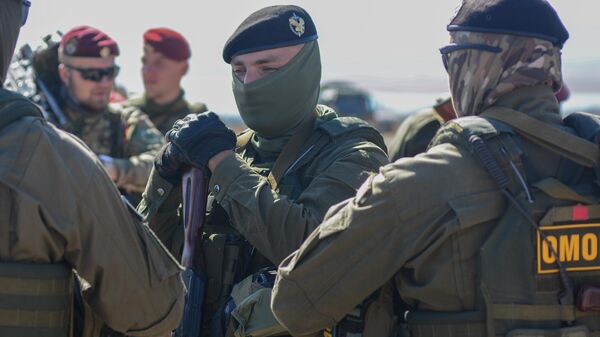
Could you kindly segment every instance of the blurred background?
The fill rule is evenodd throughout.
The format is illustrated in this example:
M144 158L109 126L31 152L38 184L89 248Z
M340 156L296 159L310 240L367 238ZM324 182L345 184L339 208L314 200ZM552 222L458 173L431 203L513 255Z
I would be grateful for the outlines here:
M299 0L294 3L306 8L316 22L323 61L323 82L322 99L342 110L364 115L384 131L392 130L403 117L417 110L433 105L436 99L447 92L447 78L437 49L447 43L448 37L445 27L459 5L459 0L391 1L387 0L345 1ZM65 32L77 25L91 25L109 33L119 44L122 54L117 60L122 70L116 81L130 93L139 93L143 91L141 76L142 33L149 28L164 26L180 31L188 40L192 48L191 68L183 83L189 100L206 102L211 109L221 114L232 123L237 120L237 111L231 90L231 70L221 57L222 47L229 36L250 13L265 6L282 3L272 1L244 0L217 1L185 0L160 1L154 0L33 0L28 23L21 31L18 46L28 43L33 47L41 45L43 36L58 31ZM582 110L600 112L600 19L600 2L592 0L550 0L568 29L571 36L563 51L564 78L572 94L563 105L565 111Z

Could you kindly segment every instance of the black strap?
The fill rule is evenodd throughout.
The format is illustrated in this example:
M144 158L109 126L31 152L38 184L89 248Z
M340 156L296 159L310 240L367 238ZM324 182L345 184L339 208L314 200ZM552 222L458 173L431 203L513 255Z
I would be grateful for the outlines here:
M559 300L562 305L574 305L574 293L573 286L564 266L558 257L558 253L552 244L551 245L543 231L539 231L537 224L530 214L519 202L508 189L509 179L505 174L498 163L492 155L489 149L483 140L478 135L473 135L469 138L469 142L477 155L502 192L522 215L525 219L551 248L556 261L564 288L564 291L559 296Z

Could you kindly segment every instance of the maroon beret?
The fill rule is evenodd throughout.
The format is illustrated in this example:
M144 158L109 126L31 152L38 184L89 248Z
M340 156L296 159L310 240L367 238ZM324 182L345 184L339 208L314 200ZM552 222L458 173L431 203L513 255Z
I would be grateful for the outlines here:
M119 56L119 49L117 43L110 36L95 28L87 26L79 26L72 29L63 36L60 42L60 47L62 48L64 55L76 57L100 57Z
M156 51L168 58L177 61L183 61L188 59L191 55L189 44L181 34L168 28L154 28L147 30L144 34L144 43L152 47Z

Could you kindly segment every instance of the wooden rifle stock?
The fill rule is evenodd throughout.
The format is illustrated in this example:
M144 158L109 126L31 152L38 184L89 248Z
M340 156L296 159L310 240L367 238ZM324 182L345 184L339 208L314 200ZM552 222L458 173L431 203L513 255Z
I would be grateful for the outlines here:
M201 336L201 330L203 321L202 310L206 282L205 277L200 268L200 263L199 258L201 250L201 243L206 207L208 188L208 171L204 169L192 168L182 176L183 205L184 243L182 258L182 265L186 268L182 276L187 288L183 318L179 326L175 332L175 336L180 337L197 337Z

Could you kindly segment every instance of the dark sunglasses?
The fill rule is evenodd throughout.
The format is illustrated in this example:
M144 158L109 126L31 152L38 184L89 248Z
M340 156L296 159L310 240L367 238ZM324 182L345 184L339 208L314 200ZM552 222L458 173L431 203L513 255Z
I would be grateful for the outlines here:
M116 66L105 68L82 68L76 67L66 64L65 65L67 68L78 71L83 79L96 82L101 82L104 77L106 77L110 80L115 79L119 73L121 67L114 65Z
M450 44L439 49L442 57L442 62L447 72L448 70L449 61L448 58L448 54L455 51L466 49L474 49L479 50L496 53L499 53L503 50L499 47L482 44Z
M22 3L21 14L21 26L24 26L27 20L30 7L31 7L31 1L29 0L22 0L21 3Z

